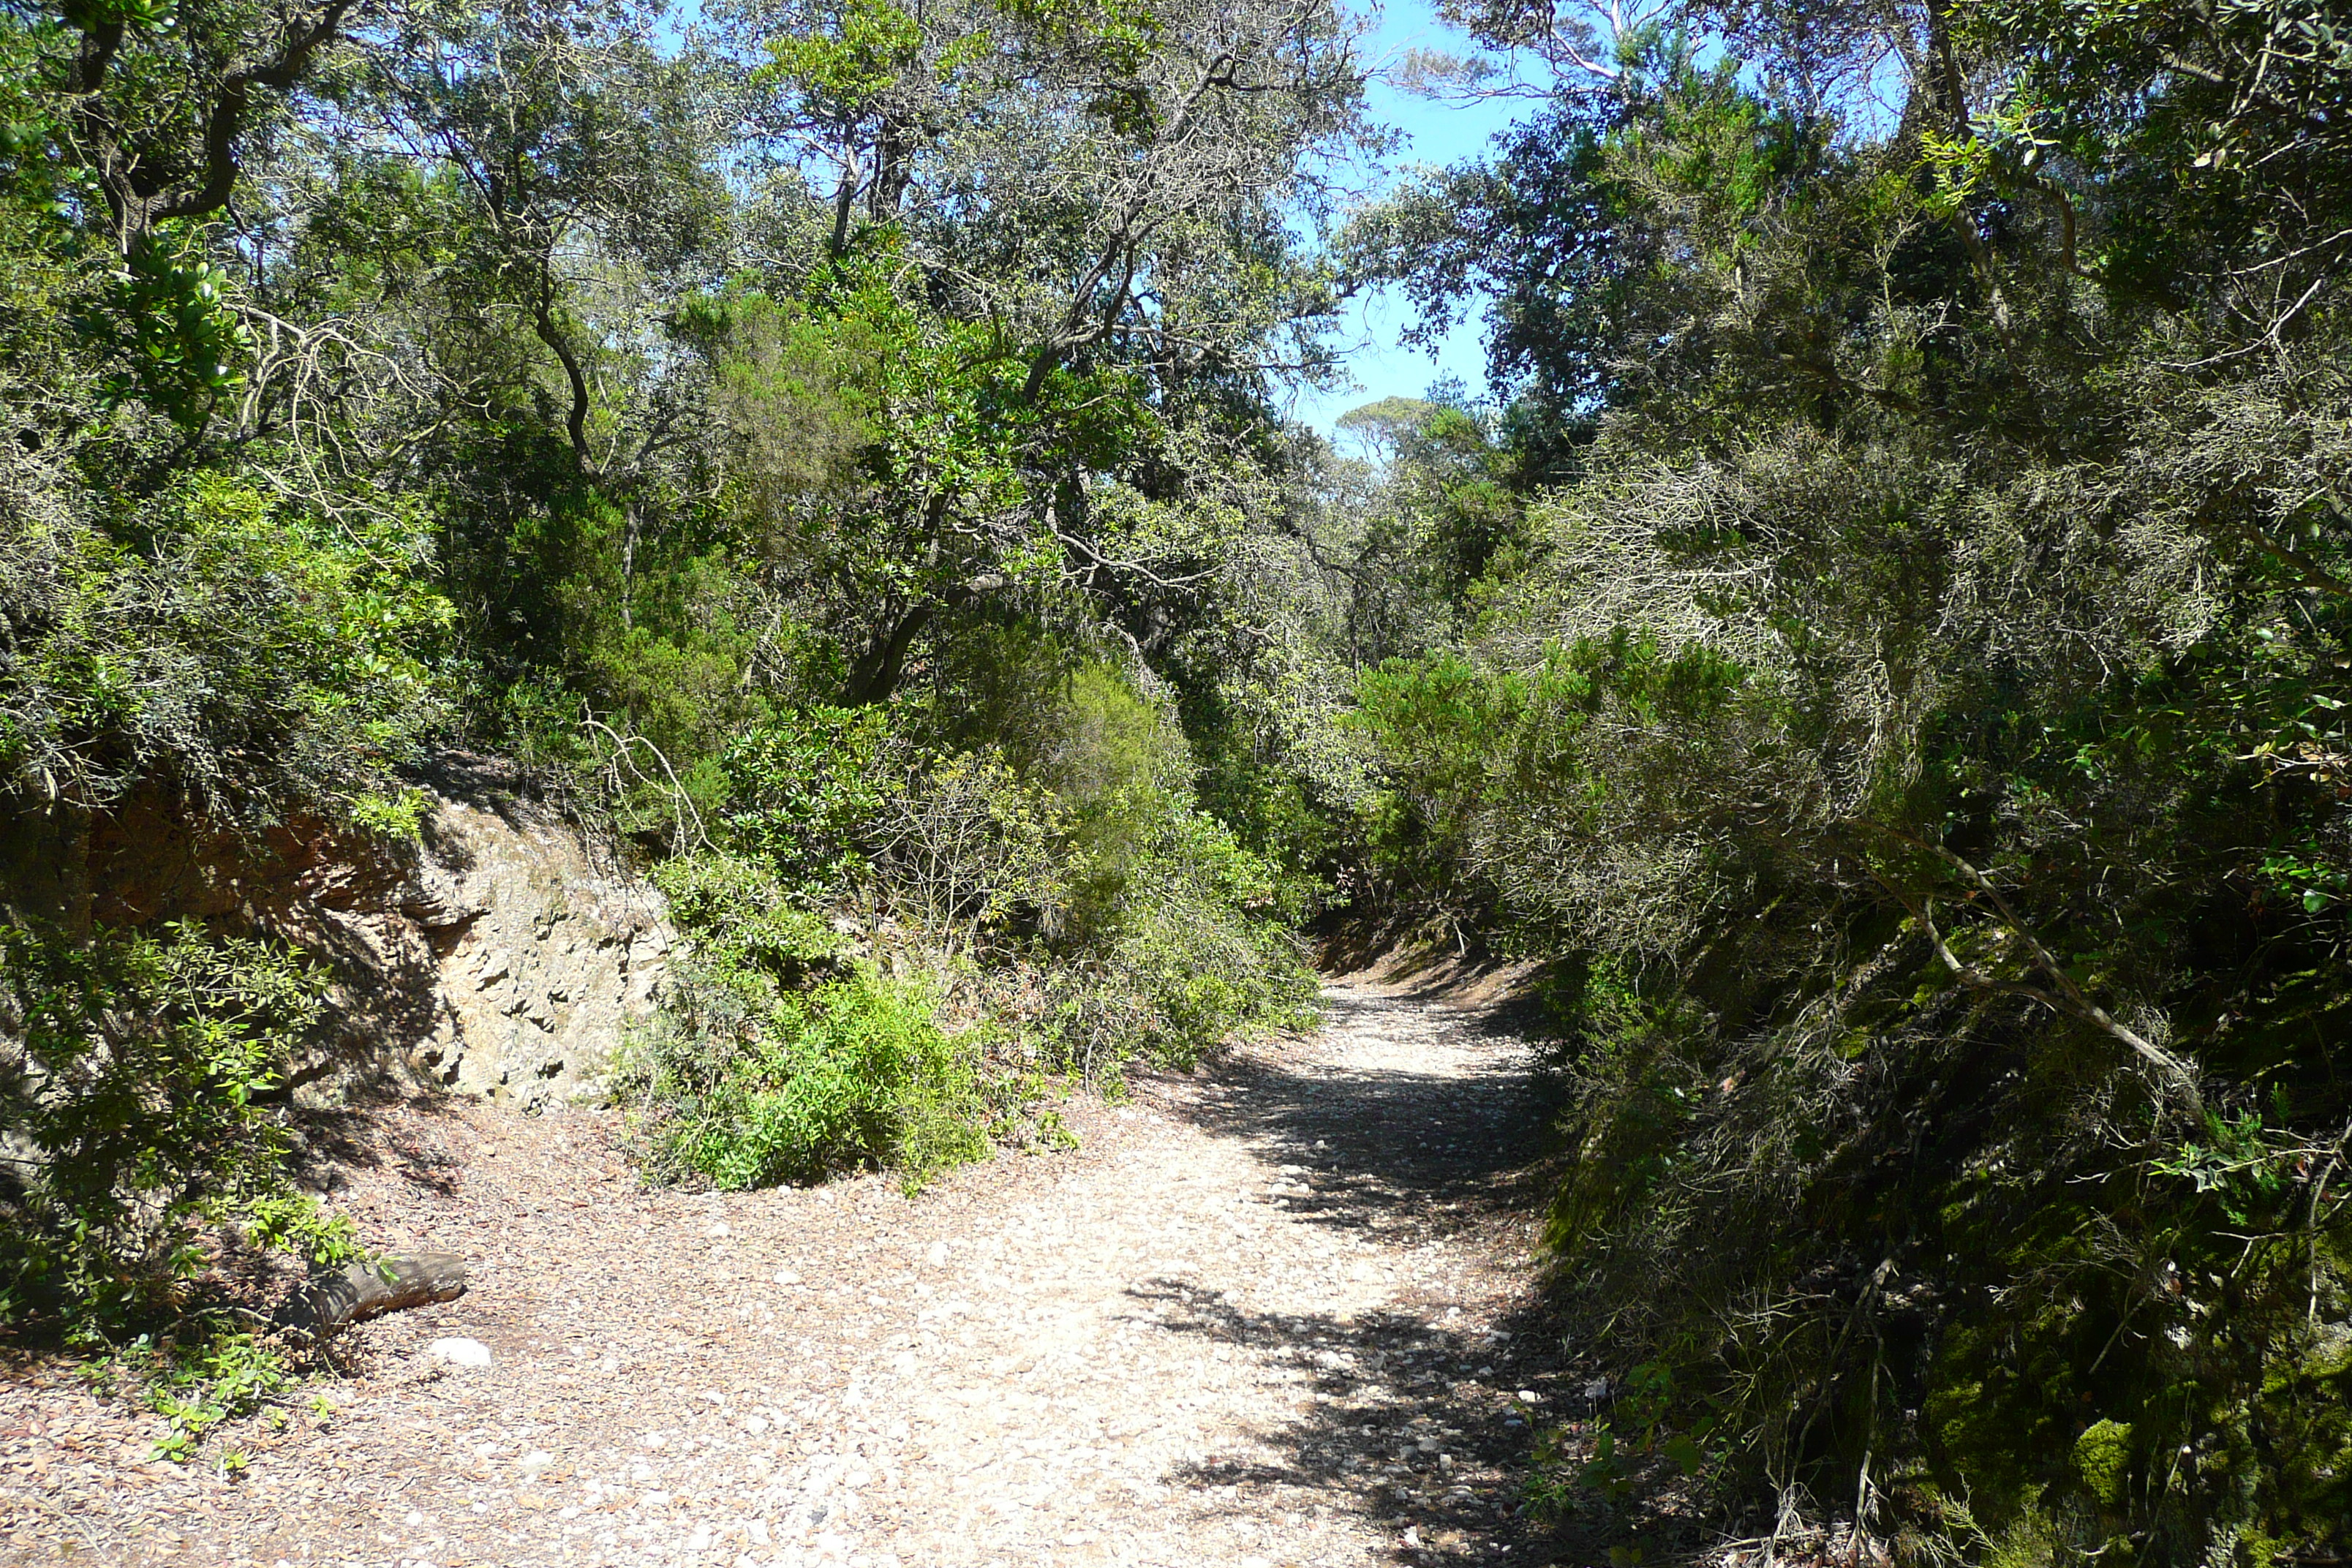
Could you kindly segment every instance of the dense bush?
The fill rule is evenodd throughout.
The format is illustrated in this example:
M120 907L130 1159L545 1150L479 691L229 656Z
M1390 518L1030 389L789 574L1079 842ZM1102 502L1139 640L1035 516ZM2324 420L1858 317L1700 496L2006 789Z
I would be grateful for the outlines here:
M0 926L0 1123L9 1130L0 1206L0 1322L37 1324L91 1343L168 1320L199 1290L218 1248L204 1245L207 1233L334 1263L356 1255L348 1222L330 1221L291 1184L289 1132L268 1097L282 1084L291 1047L318 1014L322 976L281 946L180 922L159 933L99 931L88 942L19 925Z
M102 525L64 510L61 500L12 513L0 542L0 767L23 795L87 810L113 805L141 781L163 781L196 805L232 819L264 820L295 804L331 809L365 822L399 820L398 770L447 718L443 685L425 662L454 612L424 581L430 560L413 519L397 516L337 521L273 500L247 483L215 475L192 475Z
M1456 170L1391 203L1359 237L1443 308L1474 268L1497 289L1496 356L1518 400L1486 426L1524 510L1454 635L1367 672L1360 717L1381 769L1366 847L1393 886L1436 889L1552 966L1570 1155L1547 1233L1563 1306L1624 1381L1608 1451L1549 1496L1655 1543L1637 1476L1662 1472L1776 1533L1835 1523L1913 1562L2241 1563L2342 1553L2352 1510L2352 1212L2337 1045L2352 1010L2345 921L2348 512L2344 505L2347 58L2310 6L2258 5L2139 10L1968 5L1904 16L1812 6L1801 31L1752 8L1688 8L1750 65L1640 28L1485 167ZM1455 557L1437 457L1404 450L1393 504L1434 513L1411 548L1432 580ZM1900 121L1842 121L1837 75L1876 57L1920 59Z
M980 671L987 680L1013 662L1029 679L969 705L940 694L880 710L805 709L739 736L723 761L730 792L712 816L720 847L667 862L656 874L695 945L622 1077L656 1174L731 1186L809 1178L861 1163L894 1165L912 1180L985 1150L990 1131L1017 1129L1016 1101L1039 1090L1042 1074L1108 1079L1136 1057L1188 1061L1229 1035L1300 1020L1314 989L1270 866L1192 803L1189 747L1180 728L1114 665L1070 658L1036 637L1009 637ZM983 734L1005 743L957 749Z
M1328 282L1293 213L1322 209L1328 160L1370 135L1346 24L1330 5L1165 5L1141 32L1122 17L959 4L916 12L725 5L682 32L656 4L329 6L296 17L232 0L0 9L0 921L17 931L0 1037L14 1072L0 1124L32 1230L81 1238L10 1276L66 1316L98 1314L184 1248L188 1181L257 1224L274 1135L231 1138L300 1020L239 1014L159 909L104 854L128 817L237 854L327 824L339 848L415 834L427 753L449 746L511 757L535 789L662 873L698 945L635 1080L657 1166L717 1181L797 1178L873 1159L925 1170L963 1154L1053 1048L1031 1015L978 1017L973 998L1012 972L1134 971L1148 1027L1197 1045L1297 988L1276 915L1232 902L1217 832L1193 821L1192 755L1158 692L1171 640L1233 623L1272 564L1300 574L1272 364L1321 357ZM79 1177L53 1121L77 1073L162 1131L150 1166L94 1144ZM198 944L257 985L282 958L246 910ZM1182 976L1147 903L1166 888L1183 931L1205 933L1214 984ZM1223 660L1188 693L1203 711L1255 657ZM1106 806L1142 745L1154 793ZM1152 1045L1112 1032L1091 1039L1093 1068ZM100 915L157 924L101 933Z
M1971 1547L2022 1563L2125 1547L2159 1562L2336 1546L2351 1507L2344 1322L2352 1307L2341 1160L2347 1106L2327 1045L2352 1007L2332 875L2345 827L2339 794L2315 778L2338 724L2314 671L2341 658L2342 610L2274 560L2219 548L2179 516L2227 482L2182 460L2196 437L2158 414L2110 460L1951 464L1909 438L1838 441L1785 427L1671 470L1604 450L1592 479L1538 507L1546 548L1477 644L1369 676L1364 707L1411 824L1399 853L1438 859L1487 889L1533 951L1556 954L1574 1156L1547 1236L1572 1304L1675 1394L1650 1418L1651 1439L1706 1428L1717 1479L1861 1502L1862 1524L1923 1551ZM2336 406L2331 368L2299 371L2305 408ZM2145 475L2169 450L2162 491Z
M672 978L661 1019L635 1040L618 1079L619 1093L638 1110L636 1129L650 1175L736 1189L807 1180L868 1163L888 1164L910 1184L986 1152L992 1105L982 1087L979 1043L970 1031L951 1038L939 1026L935 997L916 983L886 978L868 962L808 990L785 989L766 968L707 954L688 960Z
M1108 996L1125 1000L1109 1032L1070 1034L1071 1044L1082 1041L1086 1060L1116 1062L1126 1052L1187 1063L1236 1032L1303 1023L1311 1014L1316 987L1295 930L1276 909L1276 879L1272 867L1237 843L1229 828L1202 814L1180 810L1146 821L1150 830L1122 870L1117 898L1093 928L1093 942L1078 950L1081 973L1091 973Z

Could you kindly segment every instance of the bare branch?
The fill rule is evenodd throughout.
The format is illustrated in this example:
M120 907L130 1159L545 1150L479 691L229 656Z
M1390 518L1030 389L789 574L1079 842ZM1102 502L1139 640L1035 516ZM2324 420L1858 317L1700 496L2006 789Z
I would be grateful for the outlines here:
M1934 922L1931 902L1904 890L1864 858L1870 875L1918 921L1947 967L1964 983L1981 989L2026 997L2097 1028L2127 1046L2155 1070L2172 1095L2191 1117L2202 1119L2204 1100L2189 1065L2115 1018L2087 996L2057 959L2023 921L1996 885L1983 872L1945 847L1891 826L1867 819L1851 818L1844 824L1890 837L1929 855L1949 866L1991 904L2007 933L2023 947L2054 990L2001 979L1958 958Z

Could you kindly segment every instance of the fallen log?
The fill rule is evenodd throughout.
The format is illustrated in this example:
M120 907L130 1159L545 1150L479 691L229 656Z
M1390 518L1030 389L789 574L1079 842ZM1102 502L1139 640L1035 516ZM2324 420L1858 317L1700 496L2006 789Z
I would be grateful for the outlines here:
M390 1254L318 1275L290 1296L277 1314L280 1325L321 1341L359 1321L391 1312L457 1299L467 1289L467 1269L462 1258L448 1253Z

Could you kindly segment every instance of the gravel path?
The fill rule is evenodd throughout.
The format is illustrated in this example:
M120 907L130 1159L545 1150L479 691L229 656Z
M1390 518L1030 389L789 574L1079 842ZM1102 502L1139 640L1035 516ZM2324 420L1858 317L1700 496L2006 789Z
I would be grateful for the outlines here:
M360 1129L342 1205L378 1244L443 1248L468 1258L475 1286L459 1302L378 1321L347 1337L350 1375L226 1437L248 1461L242 1478L150 1461L153 1418L93 1399L52 1367L16 1365L0 1389L0 1561L526 1568L557 1564L1031 1568L1118 1563L1179 1568L1544 1560L1538 1535L1518 1533L1509 1467L1526 1449L1517 1390L1556 1409L1558 1372L1533 1321L1527 1259L1542 1117L1523 1047L1488 1015L1359 984L1332 987L1321 1033L1233 1055L1202 1076L1140 1080L1129 1103L1072 1102L1079 1149L971 1167L910 1201L879 1177L809 1189L708 1197L635 1191L604 1115L517 1118L478 1105L405 1108ZM425 1347L457 1335L489 1346L489 1367L444 1367Z

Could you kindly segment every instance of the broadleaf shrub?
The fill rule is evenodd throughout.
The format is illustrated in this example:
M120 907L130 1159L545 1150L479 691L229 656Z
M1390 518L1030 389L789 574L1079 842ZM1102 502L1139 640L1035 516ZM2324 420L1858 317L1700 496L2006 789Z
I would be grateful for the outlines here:
M1193 803L1183 731L1112 666L1080 661L1064 682L1045 678L1054 647L1034 637L1010 645L1020 679L989 668L988 727L1015 742L959 747L938 709L810 709L740 736L725 758L730 795L714 817L720 843L655 871L695 950L673 973L656 1019L635 1037L616 1086L635 1115L649 1175L731 1187L813 1179L838 1169L887 1164L914 1181L1033 1130L1023 1110L1058 1079L1106 1079L1137 1058L1189 1062L1231 1034L1303 1021L1316 987L1281 898L1281 873Z
M190 475L111 530L38 512L9 519L0 542L0 774L28 799L103 808L145 780L161 780L210 809L251 819L299 804L379 821L401 790L394 774L448 718L444 683L426 660L455 612L422 578L430 552L417 519L396 513L356 532L272 500L250 484L219 475Z
M71 1338L100 1337L168 1316L185 1305L209 1264L200 1236L225 1229L257 1246L336 1263L359 1256L348 1221L328 1218L290 1183L289 1134L268 1097L282 1084L290 1050L319 1013L323 974L287 948L261 938L222 934L184 920L158 931L100 930L85 942L21 924L0 926L0 1124L10 1131L0 1189L0 1321L47 1322Z
M1098 906L1087 954L1108 990L1130 999L1123 1040L1096 1037L1086 1043L1090 1056L1136 1054L1185 1064L1237 1030L1305 1023L1317 988L1298 937L1276 907L1276 872L1268 863L1242 846L1225 826L1183 804L1147 798L1135 816L1139 825L1112 892L1097 886Z
M975 1043L940 1029L934 997L914 983L891 979L866 963L805 991L781 986L772 973L726 956L689 959L673 978L663 1016L633 1040L618 1080L649 1173L657 1179L695 1181L728 1190L811 1180L845 1169L887 1163L911 1183L985 1152L987 1110Z

